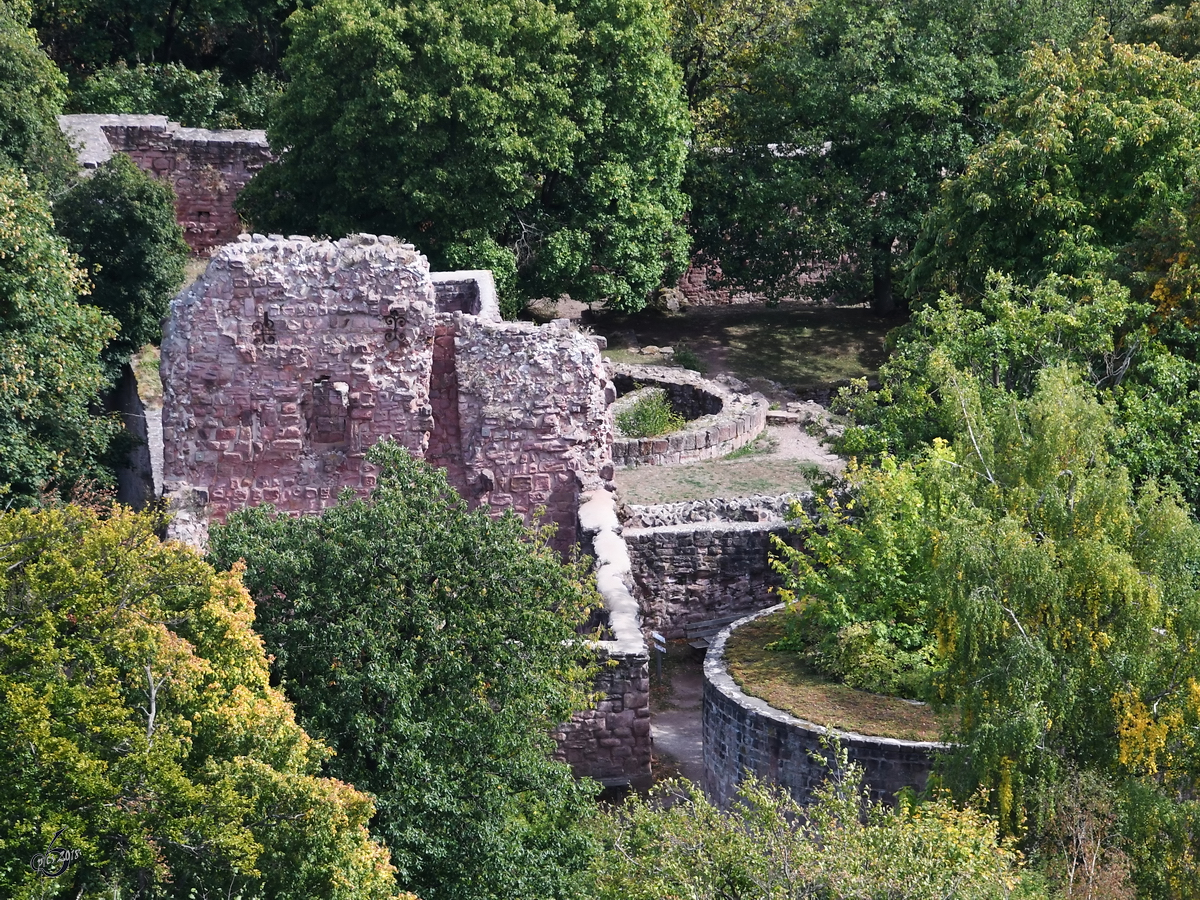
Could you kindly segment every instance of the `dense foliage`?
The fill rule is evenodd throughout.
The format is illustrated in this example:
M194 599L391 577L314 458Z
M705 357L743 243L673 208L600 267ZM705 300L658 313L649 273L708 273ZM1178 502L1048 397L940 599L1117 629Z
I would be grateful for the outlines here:
M296 6L292 0L189 0L185 2L160 3L149 0L33 0L33 24L52 58L73 77L124 61L129 65L179 62L196 71L217 68L234 81L245 81L257 72L278 73L279 61L286 43L283 22Z
M282 83L266 73L256 73L245 82L225 83L217 70L194 71L178 63L128 65L123 61L92 73L73 91L68 103L69 111L102 114L161 114L187 127L208 128L265 128L269 105L282 90Z
M820 570L803 554L780 547L789 589L802 615L844 637L848 629L865 623L855 664L868 676L879 669L902 683L906 671L888 672L914 644L930 660L924 675L942 702L955 706L961 719L956 737L961 747L947 776L964 796L983 786L1005 831L1038 838L1047 825L1042 800L1074 769L1091 771L1119 786L1126 806L1122 823L1140 884L1147 885L1167 870L1178 883L1194 876L1189 850L1164 848L1157 826L1145 826L1170 810L1188 819L1200 769L1193 737L1200 713L1200 528L1176 493L1149 482L1134 490L1127 472L1107 451L1112 418L1070 368L1057 366L1042 370L1029 397L1009 394L1005 403L982 404L975 379L949 369L942 389L958 409L953 447L940 440L908 461L858 473L852 483L866 487L860 497L829 508L806 536Z
M102 354L111 374L145 344L161 341L161 323L167 312L169 301L183 280L189 250L176 219L175 196L170 185L145 173L127 157L118 154L97 168L91 178L80 180L55 203L53 210L58 232L87 270L92 287L86 300L117 320L121 329Z
M650 291L686 263L687 240L680 221L686 206L678 188L682 177L686 115L679 96L678 76L665 52L664 16L650 0L582 0L557 7L532 0L446 0L396 5L375 0L323 0L291 17L292 42L284 63L291 80L268 129L272 144L289 152L252 182L243 196L246 212L264 229L341 234L354 230L399 234L417 243L436 266L494 268L511 312L516 297L565 293L586 302L607 298L620 309L640 309Z
M319 517L290 518L259 507L238 512L212 534L212 553L223 566L246 559L246 582L258 604L258 624L280 677L306 728L325 738L337 752L326 771L374 794L378 811L371 830L389 844L402 884L428 900L564 896L587 861L591 845L580 823L592 794L587 782L575 782L564 764L551 760L550 730L581 704L588 674L575 633L593 596L577 569L566 565L512 514L495 520L456 497L443 475L392 445L377 445L370 458L381 468L377 487L368 500L345 499Z
M1197 207L1194 161L1200 135L1200 69L1152 48L1119 44L1095 30L1073 51L1041 48L1031 53L1016 92L997 109L1005 130L973 157L962 176L949 180L915 250L909 285L921 299L912 322L894 336L895 352L881 374L882 390L853 400L859 427L848 432L843 448L852 453L908 452L935 437L952 438L954 404L946 400L943 373L947 362L977 382L984 403L1007 402L1008 391L1027 396L1040 369L1061 360L1079 365L1112 405L1121 427L1110 434L1110 442L1135 479L1173 480L1194 504L1200 500L1195 474L1200 468L1200 378L1194 320L1196 282L1192 251Z
M68 489L82 479L108 480L103 458L120 423L93 415L91 408L106 381L98 356L116 331L116 323L101 311L76 300L86 282L53 229L47 203L29 188L24 176L0 169L0 493L5 504L34 502L46 488Z
M17 167L28 176L36 188L43 190L58 190L74 171L74 157L56 122L55 116L61 112L65 96L66 80L39 46L35 34L28 28L29 8L22 0L0 0L0 164Z
M15 900L57 896L88 898L243 897L304 900L382 900L398 896L386 850L370 839L365 826L373 811L370 800L352 786L316 775L328 750L301 730L280 691L270 686L262 642L251 628L255 610L236 572L217 574L191 549L156 538L157 519L115 509L106 517L74 507L0 515L0 770L4 815L0 822L0 893ZM80 852L78 861L52 881L33 874L27 862L49 846L57 830L65 828L60 845Z
M848 765L844 752L834 748L832 774L816 792L812 804L802 808L784 793L750 778L740 785L738 800L727 813L716 809L695 786L666 783L648 800L637 796L601 819L603 850L593 864L594 890L589 894L597 900L765 900L814 897L841 900L880 896L898 900L1035 898L1047 896L1036 880L1022 871L1020 854L998 836L996 825L984 815L941 801L892 809L871 803L857 766Z

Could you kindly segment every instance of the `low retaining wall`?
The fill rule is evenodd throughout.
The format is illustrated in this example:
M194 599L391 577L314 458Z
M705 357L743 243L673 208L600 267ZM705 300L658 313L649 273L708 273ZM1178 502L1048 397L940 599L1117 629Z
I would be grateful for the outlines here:
M684 428L672 434L651 438L615 438L613 445L613 462L618 467L641 465L673 465L724 456L754 440L765 428L769 402L761 394L739 391L718 381L706 379L692 371L670 367L614 364L612 377L619 396L642 386L655 386L664 388L674 410L689 420Z
M725 808L733 798L746 771L785 788L796 801L804 804L825 778L828 770L809 755L826 756L819 740L832 732L845 747L850 760L864 768L864 779L874 800L893 804L897 793L906 787L922 790L932 769L934 754L947 748L945 744L870 737L828 729L796 718L744 693L729 675L723 657L725 645L733 629L782 608L779 604L738 621L720 634L709 650L704 664L703 747L706 792L714 803Z
M799 537L790 532L786 520L795 501L804 506L811 502L811 493L775 496L704 500L654 506L628 506L623 534L631 561L633 578L643 618L643 628L657 630L670 640L685 637L687 625L754 612L773 602L769 592L781 582L768 565L773 535L796 547Z
M605 604L607 628L613 639L598 642L601 665L594 687L601 698L593 709L580 712L553 733L558 745L556 757L567 762L577 776L589 776L608 786L627 785L643 790L651 784L651 748L649 694L649 657L639 618L638 605L630 591L631 563L622 534L612 493L601 488L580 497L579 529L585 549L589 544L596 561L597 586Z

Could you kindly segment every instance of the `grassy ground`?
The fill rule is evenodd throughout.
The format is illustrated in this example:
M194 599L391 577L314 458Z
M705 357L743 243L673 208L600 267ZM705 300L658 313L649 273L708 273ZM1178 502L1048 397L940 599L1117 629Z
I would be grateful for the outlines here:
M726 646L725 657L730 674L745 692L809 722L856 733L911 740L939 740L944 736L949 720L946 715L936 715L930 707L852 689L803 672L795 654L764 649L765 645L784 636L783 614L777 613L736 629Z
M136 354L132 357L131 362L138 384L138 391L143 403L150 407L157 407L162 405L163 395L163 388L159 372L160 350L156 347L148 343Z
M728 372L746 380L765 378L779 383L801 395L849 379L874 375L886 356L885 339L887 331L901 323L902 319L878 317L867 307L833 307L788 303L769 309L757 304L743 306L694 308L675 314L644 312L635 316L602 318L593 328L609 340L608 356L618 362L659 363L660 359L629 352L633 349L650 346L688 347L706 364L709 375Z
M775 459L771 457L752 456L731 460L712 460L681 466L645 466L617 471L615 479L622 499L631 504L659 504L717 497L742 497L756 495L771 495L808 490L820 476L820 469L814 463L796 459Z

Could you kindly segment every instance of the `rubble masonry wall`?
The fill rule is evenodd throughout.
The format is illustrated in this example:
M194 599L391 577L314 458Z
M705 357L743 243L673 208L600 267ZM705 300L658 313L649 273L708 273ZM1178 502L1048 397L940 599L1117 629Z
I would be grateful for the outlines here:
M447 466L452 484L469 500L499 510L512 508L529 520L539 506L562 528L554 543L563 552L575 543L579 491L600 486L611 476L611 426L606 408L613 393L594 341L561 325L538 327L500 322L493 306L459 286L434 280L421 253L391 238L360 234L336 242L244 236L217 251L204 275L174 300L162 347L165 461L164 492L176 511L172 535L202 545L209 523L244 505L268 502L289 513L314 513L334 504L345 487L364 494L374 486L374 471L363 455L379 439L392 438L416 455ZM440 310L439 296L452 311Z
M95 168L117 152L127 154L140 168L171 184L176 194L176 214L190 248L197 254L208 255L219 246L234 241L243 228L233 205L238 194L251 178L273 157L263 130L213 130L183 127L161 115L84 115L59 116L60 129L80 148L79 159L85 169Z

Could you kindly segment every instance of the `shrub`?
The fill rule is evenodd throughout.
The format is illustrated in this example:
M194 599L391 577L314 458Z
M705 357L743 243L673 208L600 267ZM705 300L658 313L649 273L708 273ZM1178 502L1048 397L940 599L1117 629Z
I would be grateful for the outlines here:
M378 486L368 499L345 499L322 515L293 518L261 508L241 510L211 534L214 557L224 566L246 559L246 581L258 603L258 626L305 727L327 737L337 752L327 771L375 795L379 809L372 828L390 847L403 885L427 900L495 900L523 897L563 897L591 854L590 836L581 824L591 805L593 782L575 780L565 764L552 760L551 730L583 705L591 674L574 628L586 619L595 591L577 568L567 565L511 513L497 520L460 499L439 472L391 444L380 444L367 457L380 468Z
M895 900L1001 900L1047 896L1036 877L1022 871L1020 856L1009 842L999 839L995 821L975 810L940 801L891 809L869 803L858 765L850 765L843 750L835 749L830 765L834 773L815 793L814 804L804 809L784 793L750 777L740 785L739 801L724 813L709 803L700 790L686 783L660 785L649 801L636 796L599 820L604 848L593 864L594 889L587 895L598 900L762 900L817 897L833 900L886 897Z
M641 389L640 395L628 407L616 413L616 424L619 431L623 436L633 438L652 437L678 430L685 424L684 418L673 411L665 391L661 388Z

